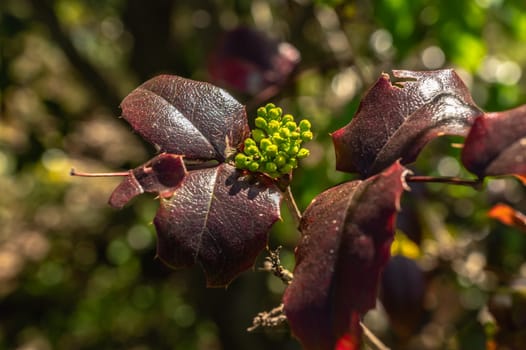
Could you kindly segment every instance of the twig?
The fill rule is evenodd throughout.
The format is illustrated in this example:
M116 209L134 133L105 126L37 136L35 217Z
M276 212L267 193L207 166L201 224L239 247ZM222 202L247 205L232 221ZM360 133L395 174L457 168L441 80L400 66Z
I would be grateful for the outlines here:
M282 247L278 246L275 250L270 250L267 246L267 249L269 256L265 258L264 266L260 270L271 272L277 277L285 284L287 285L291 283L293 279L293 273L288 270L281 265L279 254Z
M369 330L363 322L360 322L360 325L363 330L363 334L364 336L370 344L370 345L374 346L375 350L390 350L387 346L383 344L381 340L376 337L373 332Z
M469 186L475 189L480 189L482 183L482 179L466 179L455 177L444 177L424 176L406 175L406 182L422 182L441 183L445 183L453 185L458 185Z
M301 219L301 213L294 199L290 186L287 186L287 187L284 193L284 200L288 208L290 213L292 216L296 226L296 228L299 228L300 223Z
M285 305L281 304L268 312L260 312L253 320L253 325L246 330L249 332L251 332L261 327L270 328L278 327L285 323L287 319L284 313L284 306Z

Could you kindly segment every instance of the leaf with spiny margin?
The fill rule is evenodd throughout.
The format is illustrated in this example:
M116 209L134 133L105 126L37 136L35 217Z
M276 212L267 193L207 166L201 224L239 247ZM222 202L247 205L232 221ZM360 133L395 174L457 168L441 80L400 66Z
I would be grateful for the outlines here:
M176 188L180 185L187 173L185 165L181 156L172 154L162 153L144 164L136 168L128 171L129 173L113 192L109 200L109 204L115 208L121 208L134 197L145 192L154 193L159 193L160 197L170 196Z
M390 246L394 235L396 215L398 211L401 195L404 190L406 169L397 162L381 173L362 181L358 180L341 184L322 193L315 198L306 210L300 224L302 238L296 250L296 264L293 281L286 290L283 299L284 309L293 333L307 350L320 350L333 349L337 341L351 329L357 333L361 332L356 320L375 305L378 285L381 272L390 257ZM360 334L351 334L355 337Z
M412 71L394 70L392 76L403 80L393 85L388 75L383 74L362 100L356 114L351 122L332 134L336 155L338 171L357 172L364 178L378 173L400 158L403 165L414 161L423 147L435 137L443 135L466 135L475 117L483 113L473 101L468 89L453 70L423 71Z
M189 267L199 262L205 272L208 286L219 287L227 285L240 273L253 265L257 256L267 244L268 232L273 223L280 218L280 205L282 193L274 184L257 181L251 175L244 175L229 164L221 164L217 167L189 171L181 186L174 191L172 198L161 198L161 204L154 221L158 237L157 254L162 261L173 268Z
M488 113L476 119L466 139L462 152L462 162L467 169L475 174L480 178L487 176L515 175L525 183L526 175L526 105L524 105L513 109L500 112Z
M227 92L211 84L187 79L178 76L160 75L144 83L130 93L121 103L122 115L143 138L155 145L162 151L181 155L188 159L225 161L250 134L245 108Z

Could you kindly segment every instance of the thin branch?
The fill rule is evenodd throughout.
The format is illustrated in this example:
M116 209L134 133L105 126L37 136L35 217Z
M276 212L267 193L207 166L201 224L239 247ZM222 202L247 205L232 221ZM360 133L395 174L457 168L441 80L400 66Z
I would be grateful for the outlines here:
M405 177L407 182L420 182L441 183L445 183L453 185L458 185L469 186L475 189L480 189L482 183L482 179L466 179L455 177L443 177L425 176L421 176L409 175Z
M376 337L373 332L369 330L363 322L360 322L360 325L363 330L363 334L364 336L370 344L369 345L373 346L375 350L390 350L387 346L383 344L381 340Z
M70 176L89 177L124 177L130 175L130 171L120 172L100 173L96 173L78 172L73 167L70 171Z
M287 186L287 187L284 193L284 200L295 223L297 229L299 227L301 219L301 213L295 201L293 194L292 194L290 186Z
M280 326L285 323L287 319L284 313L284 306L285 305L282 304L268 312L260 312L253 320L253 325L247 329L248 332L252 332L257 329L261 327L268 328L272 328Z
M267 246L267 249L269 256L265 258L265 261L261 270L271 272L277 277L285 284L288 285L292 282L293 278L293 273L288 270L281 265L279 254L282 247L278 246L275 250L270 250Z

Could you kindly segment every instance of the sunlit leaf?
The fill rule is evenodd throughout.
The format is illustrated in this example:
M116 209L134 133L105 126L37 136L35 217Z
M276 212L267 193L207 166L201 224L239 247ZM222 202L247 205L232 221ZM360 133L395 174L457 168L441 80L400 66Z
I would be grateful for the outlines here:
M477 118L465 142L462 154L462 161L466 168L481 178L486 176L509 175L516 175L522 180L526 175L526 104L517 108L501 112L489 113Z
M376 295L381 271L389 259L391 243L393 239L396 214L399 209L399 201L405 185L404 180L406 169L397 162L383 172L364 181L357 180L336 186L318 195L307 208L301 221L302 239L296 250L296 263L293 282L286 290L283 300L286 314L293 332L306 349L332 349L339 338L352 329L360 329L350 322L375 306Z
M353 120L347 125L332 134L336 154L338 170L359 173L364 177L377 173L399 159L404 164L414 161L425 144L439 135L466 135L475 117L482 113L475 104L463 82L453 70L425 71L393 71L393 77L403 80L392 85L388 74L383 74L372 88L365 95Z

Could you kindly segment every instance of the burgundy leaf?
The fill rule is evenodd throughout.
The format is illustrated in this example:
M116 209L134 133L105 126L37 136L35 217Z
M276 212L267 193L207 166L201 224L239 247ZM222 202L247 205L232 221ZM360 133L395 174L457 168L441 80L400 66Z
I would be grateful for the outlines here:
M390 255L390 246L393 239L396 214L399 209L399 201L405 186L404 178L407 170L397 162L383 172L364 181L359 180L345 183L329 189L315 198L305 212L300 225L302 239L296 250L296 264L293 281L285 292L283 300L286 314L294 334L308 350L319 350L333 349L336 342L351 329L351 333L361 331L356 325L359 316L375 306L376 297L380 274Z
M162 196L171 196L171 194L181 183L187 173L182 157L178 155L162 153L141 166L129 171L129 174L113 192L109 200L109 204L116 208L121 208L134 197L145 192L158 193Z
M239 91L254 94L269 86L283 84L296 67L300 60L300 55L297 49L287 43L271 39L266 34L247 27L240 27L224 34L218 45L211 55L208 69L212 78L216 83L237 89Z
M523 179L526 175L526 104L517 108L501 112L492 113L488 113L476 119L465 141L462 156L462 161L466 168L480 177L502 175L519 175L518 177Z
M214 159L221 162L231 155L250 133L244 107L229 94L216 86L175 76L163 75L153 78L132 91L121 103L123 116L132 126L135 130L151 143L159 147L161 151L183 155L187 159L209 160Z
M172 197L168 199L161 199L161 204L154 221L158 236L158 257L168 265L175 268L187 267L199 263L205 271L208 286L218 287L226 285L241 272L252 266L256 257L266 245L268 232L273 223L280 218L280 210L281 192L274 185L257 182L249 176L244 176L233 167L227 164L222 164L216 167L190 171L185 178L182 185L175 190Z
M332 137L335 148L337 161L337 170L360 173L364 178L381 171L398 159L404 164L414 161L425 144L439 135L466 135L475 117L482 113L472 99L467 88L453 70L423 71L393 71L393 76L404 80L393 85L388 75L384 73L372 88L365 95L354 118L349 124L333 133Z

